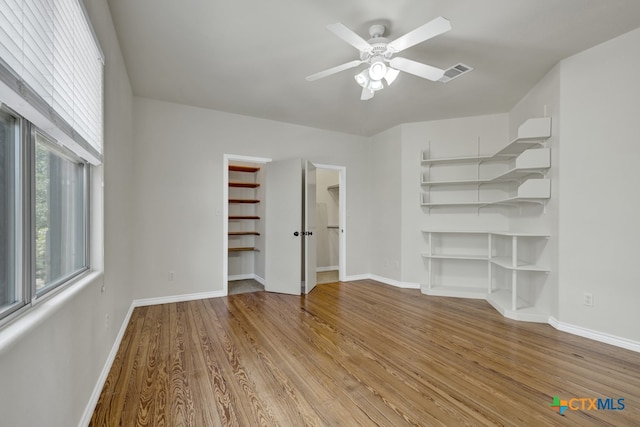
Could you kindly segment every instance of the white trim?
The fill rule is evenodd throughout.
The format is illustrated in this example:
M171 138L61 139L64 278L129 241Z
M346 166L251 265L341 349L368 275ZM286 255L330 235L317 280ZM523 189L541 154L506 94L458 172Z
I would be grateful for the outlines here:
M266 282L263 278L253 273L248 273L250 274L246 274L238 275L228 276L228 281L243 280L256 280L256 281L264 286Z
M339 281L346 282L362 280L366 280L370 279L370 276L366 274L361 274L357 275L352 275L346 276L341 280Z
M339 266L329 266L325 267L318 267L316 268L316 272L325 272L338 270L339 272Z
M564 332L612 345L640 353L640 342L631 340L624 338L578 326L558 321L556 318L550 316L548 323L553 327Z
M130 320L132 314L135 306L133 301L122 323L118 333L98 379L94 387L93 391L84 411L83 415L79 424L81 426L88 426L90 422L105 383L120 346Z
M246 274L234 275L228 276L228 281L251 280L256 278L255 277L256 275L252 273L248 273L250 274Z
M340 280L347 282L347 281L366 280L372 280L376 281L392 286L405 289L420 289L420 284L411 282L403 282L371 274L362 274L356 275L346 276L344 280Z
M202 299L213 298L217 298L226 296L226 292L221 290L217 291L214 291L198 293L177 295L162 297L139 299L133 301L133 306L138 307L161 304L189 301Z
M420 283L405 282L397 281L397 280L375 275L369 275L369 278L372 280L378 281L395 287L409 289L420 289Z

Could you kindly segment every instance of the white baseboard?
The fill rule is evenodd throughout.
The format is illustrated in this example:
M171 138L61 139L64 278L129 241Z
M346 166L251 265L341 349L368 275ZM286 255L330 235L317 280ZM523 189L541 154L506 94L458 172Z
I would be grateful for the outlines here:
M420 289L420 283L405 282L401 282L394 279L391 279L371 274L362 274L360 275L356 275L346 276L343 281L368 280L373 280L392 286L400 288L411 289Z
M255 274L249 273L250 274L230 275L229 275L227 280L229 281L248 280L253 279L255 278Z
M92 393L89 401L86 407L79 425L82 426L88 426L91 420L94 411L109 373L118 351L135 306L133 301L122 323L119 331L114 342Z
M420 289L420 283L403 282L375 275L369 275L370 280L375 280L395 287L409 289Z
M199 293L187 294L153 298L139 299L133 301L134 306L137 307L152 305L180 302L202 299L223 297L226 296L223 290L206 292Z
M318 267L316 268L316 272L321 272L334 271L339 270L339 266L329 266L325 267Z
M252 280L250 279L256 280L256 281L264 286L266 282L265 283L265 279L255 274L251 273L247 274L239 275L228 276L228 281L245 280Z
M342 281L345 282L361 280L366 280L370 279L370 275L365 274L361 274L359 275L355 275L345 276Z
M553 317L549 317L549 324L558 330L587 338L633 351L640 352L640 342L631 340L605 333L558 321L558 320Z

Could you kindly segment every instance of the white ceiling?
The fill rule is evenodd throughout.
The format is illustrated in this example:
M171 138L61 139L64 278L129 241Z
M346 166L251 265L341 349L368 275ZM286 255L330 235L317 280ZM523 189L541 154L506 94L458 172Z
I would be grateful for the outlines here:
M640 26L640 0L247 0L108 0L133 89L134 95L245 115L368 136L402 123L503 112L507 111L560 60ZM438 16L451 20L452 31L403 51L401 56L443 68L462 62L476 69L448 83L432 82L402 72L392 86L376 93L372 100L360 101L361 89L352 78L360 68L345 71L314 82L306 82L305 76L358 58L358 51L326 29L326 25L340 21L368 40L368 27L373 23L387 24L387 38L394 39ZM605 79L616 78L612 71Z

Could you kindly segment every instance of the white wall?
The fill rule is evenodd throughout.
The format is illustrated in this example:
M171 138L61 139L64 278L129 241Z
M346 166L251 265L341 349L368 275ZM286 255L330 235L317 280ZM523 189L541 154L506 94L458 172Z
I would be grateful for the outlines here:
M427 170L421 164L421 152L430 148L431 158L492 154L508 143L508 116L504 114L480 116L406 124L402 125L401 183L400 188L402 210L397 233L402 237L402 281L409 283L426 284L426 266L421 255L426 249L426 239L421 230L425 228L450 229L456 230L461 229L506 229L507 223L504 210L493 208L483 209L480 213L474 208L463 207L426 209L420 205L420 195L423 190L420 184L421 173ZM476 199L476 186L465 186L464 190L471 201ZM477 167L473 165L464 165L465 169ZM472 169L461 173L476 173ZM461 172L459 167L453 172L457 174Z
M316 195L317 215L316 240L317 268L322 269L338 267L339 261L338 257L339 253L339 229L331 228L326 228L329 226L335 226L339 224L339 189L333 189L329 190L328 187L339 184L339 172L335 170L325 169L318 168L316 173L317 187Z
M278 159L301 157L316 163L347 166L347 275L365 274L368 270L367 222L361 220L368 215L367 187L368 167L365 156L366 138L153 100L134 97L134 126L136 167L134 177L135 199L134 264L135 298L153 298L222 290L222 247L223 231L222 204L223 154L230 154ZM175 270L175 281L167 281L168 269Z
M132 177L132 93L106 1L86 0L86 7L106 57L105 78L105 133L104 164L94 172L92 211L92 264L100 272L41 304L0 332L0 424L8 426L73 426L79 423L132 300L131 261L131 194L130 189ZM105 328L105 318L108 314L109 326ZM106 292L100 292L103 284Z
M638 188L638 166L640 162L640 149L638 127L640 116L640 87L637 71L640 67L640 29L634 31L569 58L561 62L561 89L560 198L559 233L560 290L559 321L640 342L640 285L640 270L638 266L640 234L640 192ZM586 307L582 305L583 292L593 292L594 307Z
M369 213L369 226L368 230L370 234L369 249L369 274L400 282L401 246L400 225L402 208L400 192L401 184L401 149L402 143L400 127L394 127L371 138L368 144L368 161L370 173L369 187L371 207Z

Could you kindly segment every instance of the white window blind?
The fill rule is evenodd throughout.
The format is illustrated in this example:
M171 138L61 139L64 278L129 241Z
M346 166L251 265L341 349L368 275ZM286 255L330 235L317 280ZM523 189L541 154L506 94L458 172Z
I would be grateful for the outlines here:
M80 0L0 0L0 99L77 154L94 164L100 163L102 154L103 126L103 58Z

